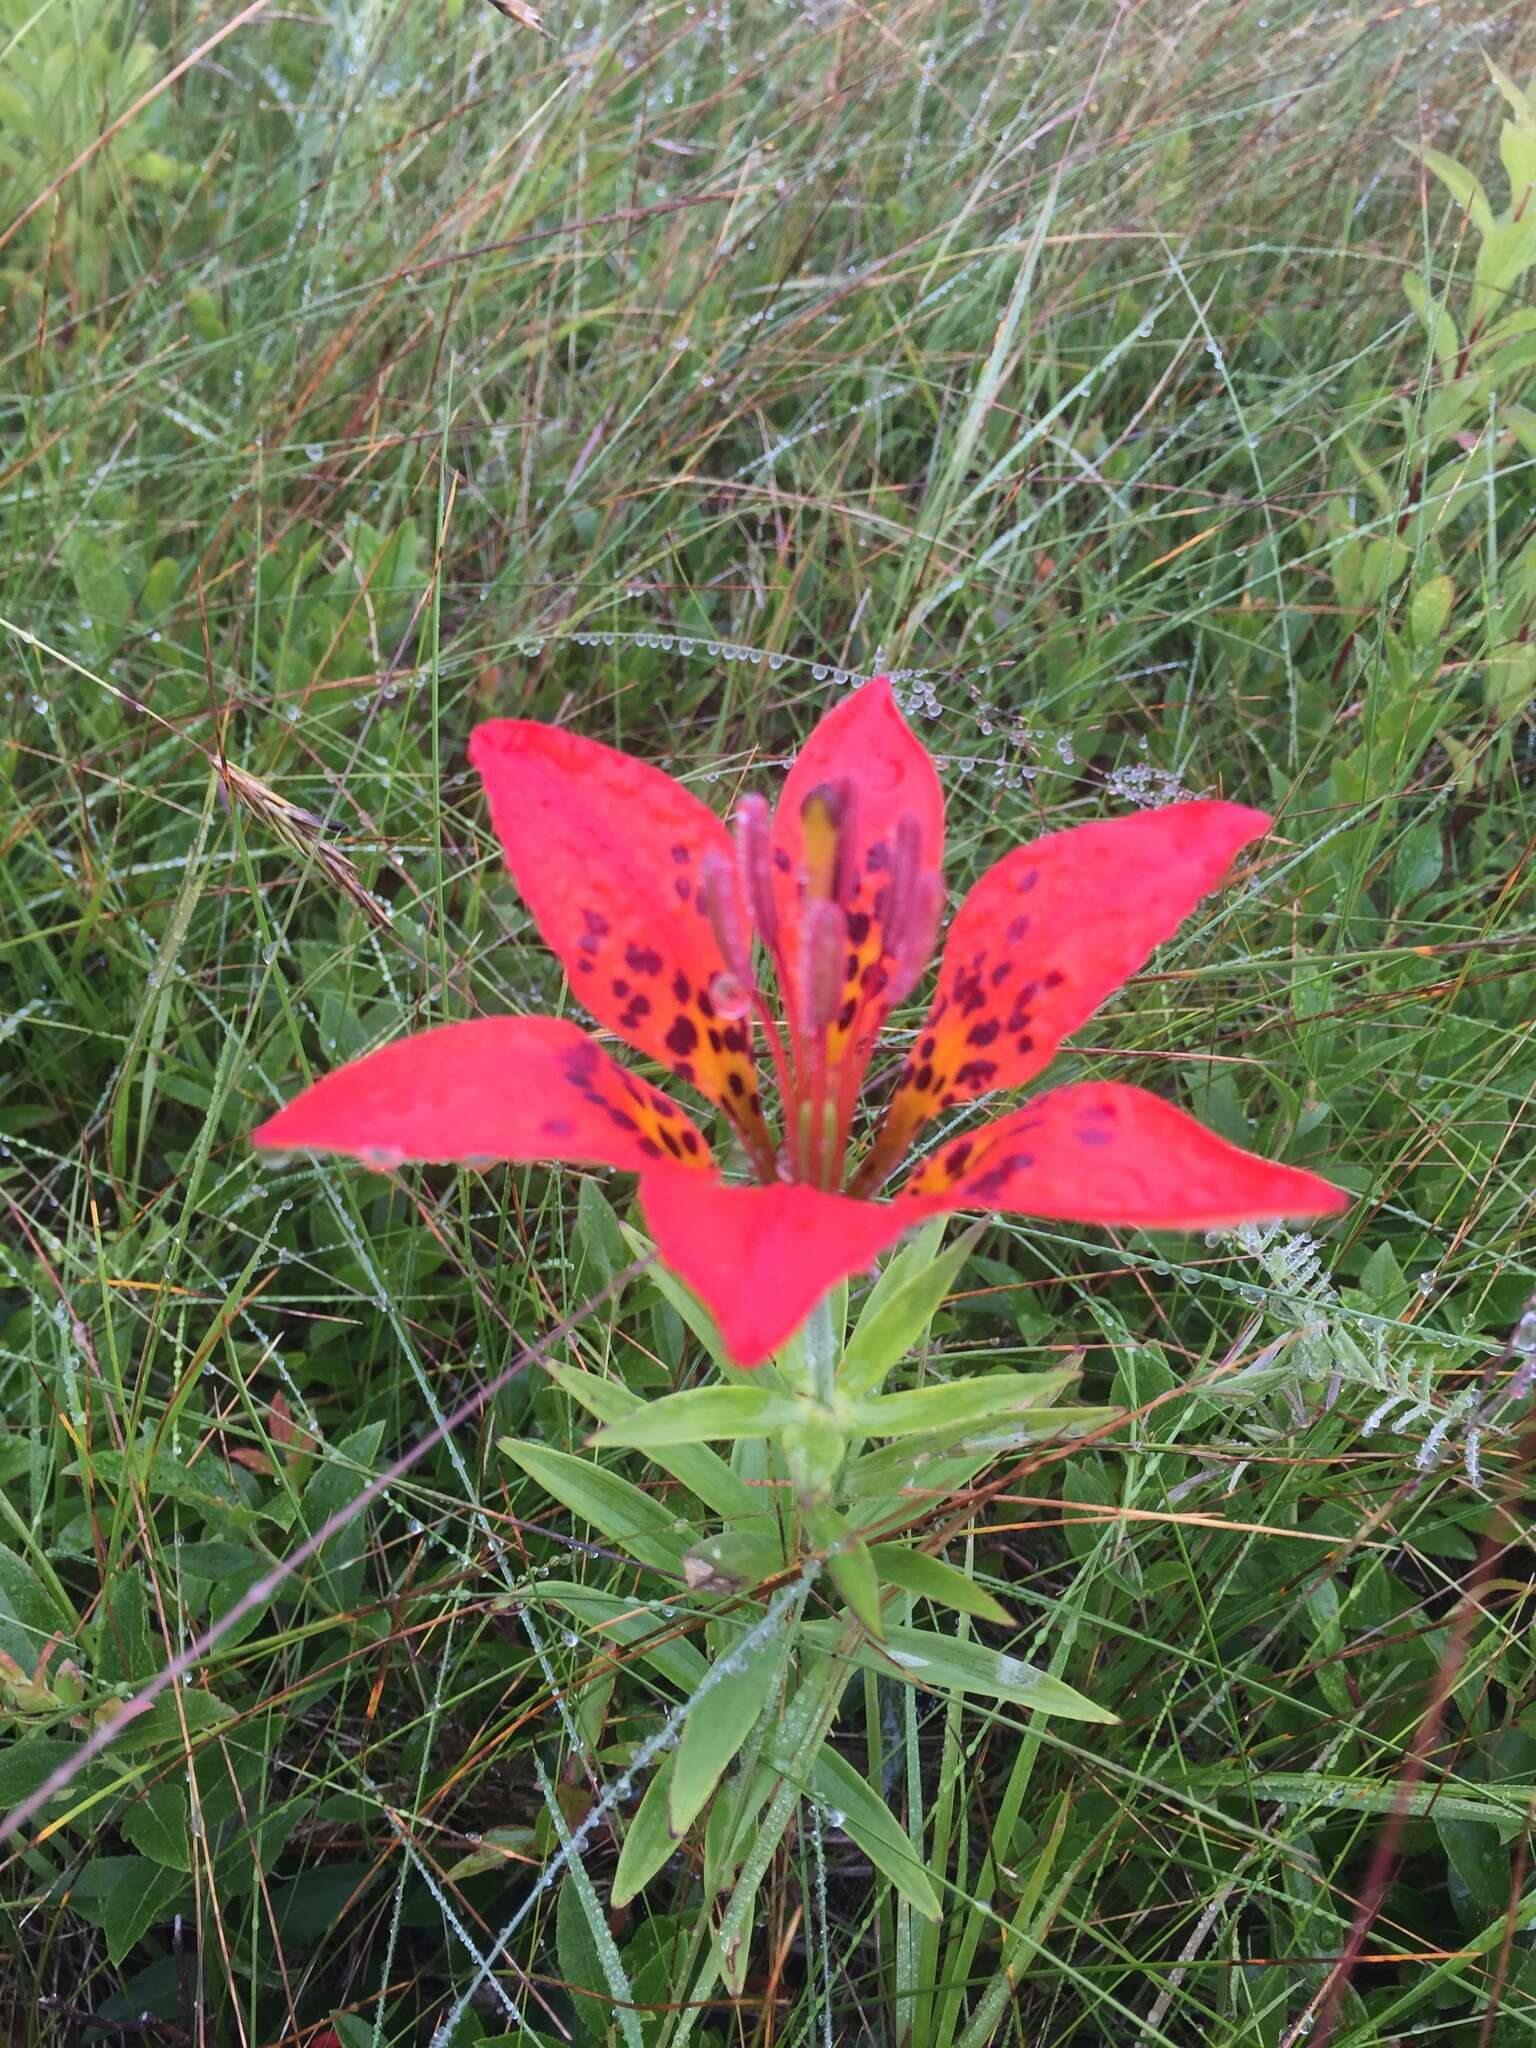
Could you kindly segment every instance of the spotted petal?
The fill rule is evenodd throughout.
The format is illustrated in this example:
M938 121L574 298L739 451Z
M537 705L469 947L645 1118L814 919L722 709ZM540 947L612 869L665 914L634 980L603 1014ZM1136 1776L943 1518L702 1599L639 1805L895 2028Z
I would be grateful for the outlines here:
M641 1178L641 1202L663 1259L708 1306L734 1360L742 1366L757 1366L790 1337L833 1284L873 1262L918 1216L910 1205L867 1202L797 1184L729 1188L716 1177L657 1168Z
M565 964L575 995L598 1020L727 1109L762 1170L772 1170L772 1148L763 1124L747 1021L719 1016L710 992L714 978L728 970L706 907L701 872L712 854L729 890L736 888L733 846L724 826L704 804L665 772L559 727L516 719L481 723L471 736L470 756L483 778L508 866L545 939Z
M1328 1215L1347 1207L1346 1193L1310 1172L1267 1160L1230 1143L1176 1107L1141 1089L1121 1084L1089 1083L1052 1090L1019 1110L948 1144L916 1169L894 1207L914 1213L982 1207L1077 1223L1161 1229L1205 1229L1274 1219Z
M847 916L848 942L828 1045L829 1065L839 1066L848 1047L871 1038L889 1008L892 985L910 987L931 953L941 896L944 825L943 793L931 757L907 726L886 677L876 677L830 709L814 728L787 775L772 824L774 884L792 1004L803 1015L801 932L808 879L820 863L835 864L836 895ZM839 812L835 848L826 843L829 825L815 799L821 791Z
M255 1130L252 1142L265 1150L340 1153L388 1167L408 1160L477 1163L499 1160L573 1162L642 1171L664 1160L692 1170L710 1166L709 1150L691 1119L662 1093L623 1068L581 1029L566 1020L501 1016L443 1026L394 1041L327 1074Z
M877 1185L899 1160L918 1130L938 1109L1030 1080L1048 1064L1062 1041L1138 969L1222 878L1238 850L1267 831L1270 820L1257 810L1222 802L1192 802L1051 833L1007 855L981 877L956 913L946 941L933 1003L912 1055L903 1067L865 1181Z

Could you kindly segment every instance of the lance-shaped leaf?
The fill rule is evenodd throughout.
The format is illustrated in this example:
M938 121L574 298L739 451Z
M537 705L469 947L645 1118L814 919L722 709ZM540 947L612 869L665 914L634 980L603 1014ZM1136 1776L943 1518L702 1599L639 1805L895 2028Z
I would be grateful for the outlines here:
M685 1695L693 1693L706 1676L709 1666L697 1647L668 1622L628 1598L585 1587L574 1581L538 1581L525 1591L496 1603L502 1607L529 1601L548 1603L572 1614L599 1636L625 1648L647 1662Z
M829 1746L821 1748L811 1768L811 1789L829 1818L833 1818L916 1911L932 1921L940 1918L940 1902L923 1856L882 1799L857 1769Z
M943 1607L1001 1625L1008 1625L1012 1618L1006 1608L965 1571L932 1554L900 1544L880 1543L869 1546L874 1569L882 1581Z
M973 1641L962 1641L917 1628L887 1624L884 1643L866 1641L853 1650L854 1661L866 1669L934 1689L982 1696L1081 1721L1112 1724L1118 1717L1035 1665ZM829 1648L839 1635L840 1623L808 1622L802 1630L807 1639Z
M771 1434L795 1423L805 1403L769 1390L744 1386L705 1386L660 1396L605 1424L592 1438L596 1446L619 1446L646 1450Z
M620 1475L592 1462L543 1445L506 1437L498 1439L498 1448L520 1465L546 1492L640 1562L676 1578L681 1576L681 1559L689 1537L678 1529L675 1513Z
M1070 1368L1035 1374L1001 1372L936 1383L922 1388L849 1402L842 1416L847 1428L869 1436L934 1435L966 1430L981 1424L1003 1424L1048 1408L1076 1376Z
M905 1268L899 1282L889 1287L876 1286L846 1347L838 1376L840 1386L853 1396L873 1393L890 1370L922 1342L933 1318L951 1290L984 1225L976 1225L945 1253L932 1252L923 1259L916 1244L906 1246L890 1264Z
M763 1713L774 1706L794 1631L787 1625L750 1647L729 1648L715 1665L711 1685L698 1696L683 1723L668 1799L672 1830L680 1836L697 1818Z
M626 1907L678 1848L681 1832L673 1831L669 1811L669 1796L675 1761L674 1755L664 1756L651 1777L639 1806L627 1825L611 1892L611 1906L615 1911Z
M723 1458L700 1443L687 1442L663 1447L649 1446L653 1461L669 1472L717 1514L727 1521L758 1515L763 1505L758 1495L735 1474ZM647 1410L650 1404L621 1383L568 1365L552 1364L547 1369L560 1388L606 1424L618 1424Z

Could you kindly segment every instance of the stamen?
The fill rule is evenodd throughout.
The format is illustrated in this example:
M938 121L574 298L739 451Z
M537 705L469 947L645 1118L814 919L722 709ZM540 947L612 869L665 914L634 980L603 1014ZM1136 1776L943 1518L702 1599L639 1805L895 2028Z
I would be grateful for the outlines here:
M776 950L779 939L779 923L772 881L769 805L761 795L749 794L742 798L735 813L738 875L749 918L770 955Z
M721 953L733 975L742 983L748 984L752 981L750 942L741 916L734 886L734 873L731 863L722 854L711 852L701 861L700 878L706 912Z
M921 825L910 811L899 818L895 827L885 931L886 946L894 961L885 995L892 1007L911 991L931 955L942 901L935 877L922 868Z
M802 930L801 994L803 1007L802 1028L810 1036L821 1034L836 1015L842 996L847 934L845 914L835 903L822 900L808 904Z

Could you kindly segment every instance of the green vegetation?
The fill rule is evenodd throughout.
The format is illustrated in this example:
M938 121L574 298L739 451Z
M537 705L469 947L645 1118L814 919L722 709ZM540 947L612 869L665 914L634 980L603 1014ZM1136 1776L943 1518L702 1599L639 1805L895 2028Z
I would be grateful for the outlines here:
M1536 2041L1535 1725L1520 1415L1486 1394L1532 1356L1531 1116L1536 995L1536 309L1536 37L1526 8L1126 7L565 2L548 36L465 0L222 16L103 0L0 0L0 635L6 679L0 850L0 1805L36 1792L140 1684L244 1599L240 1620L5 1848L0 1866L0 2031L8 2042L387 2043L523 2043L1258 2044ZM825 1654L843 1626L822 1582L724 1557L740 1597L683 1576L683 1532L718 1529L723 1465L584 1445L599 1403L712 1384L708 1355L652 1273L625 1276L628 1188L529 1171L376 1173L254 1157L244 1134L309 1076L404 1029L487 1011L559 1008L564 984L502 871L464 745L479 716L531 712L663 760L721 806L784 758L845 680L889 667L947 782L955 888L1019 836L1192 791L1267 805L1276 834L1053 1071L1146 1078L1234 1137L1347 1182L1359 1201L1328 1231L1167 1240L992 1223L963 1249L923 1343L886 1385L1072 1366L1093 1440L1021 1448L926 1523L952 1573L887 1560L885 1622L950 1638L948 1682L923 1688L860 1661L824 1748L773 1708L790 1605ZM745 1687L703 1682L730 1631L764 1702L724 1818L670 1846L668 1787L735 1731ZM483 1383L524 1360L489 1401L278 1583L266 1575ZM561 1453L643 1490L662 1516L645 1559L580 1510ZM1032 1713L1008 1674L1035 1664L1114 1723Z

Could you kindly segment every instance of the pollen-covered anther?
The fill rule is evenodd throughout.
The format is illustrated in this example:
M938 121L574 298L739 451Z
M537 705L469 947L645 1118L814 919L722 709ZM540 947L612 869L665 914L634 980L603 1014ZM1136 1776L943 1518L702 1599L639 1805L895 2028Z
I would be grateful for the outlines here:
M839 905L822 899L809 905L802 929L803 952L801 978L803 1010L802 1025L808 1035L823 1033L836 1015L843 995L844 956L847 944L846 918Z

